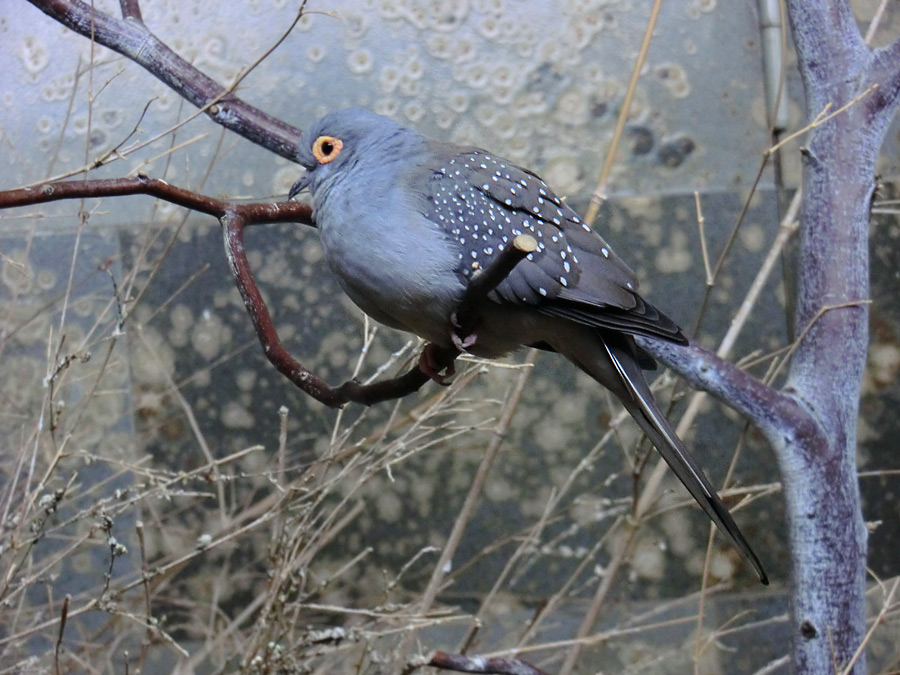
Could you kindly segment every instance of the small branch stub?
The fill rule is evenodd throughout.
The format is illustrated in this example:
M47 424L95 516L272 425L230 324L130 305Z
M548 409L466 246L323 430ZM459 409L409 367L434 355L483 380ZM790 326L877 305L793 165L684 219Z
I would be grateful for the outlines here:
M503 249L488 267L478 271L471 279L457 310L451 318L456 334L460 339L462 345L466 345L478 322L478 312L477 307L512 271L519 262L536 250L538 245L535 238L526 234L520 234L512 241L511 245Z

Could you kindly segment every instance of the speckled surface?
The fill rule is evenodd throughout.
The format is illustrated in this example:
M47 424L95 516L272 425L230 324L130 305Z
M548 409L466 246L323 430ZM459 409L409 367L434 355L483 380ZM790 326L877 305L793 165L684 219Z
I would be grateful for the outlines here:
M318 0L284 44L240 85L262 109L301 127L333 107L363 106L415 125L424 133L488 148L512 159L538 168L558 193L572 196L590 188L610 138L651 3L645 0L625 3L590 2L529 3L516 0L425 2ZM615 192L643 193L648 191L747 186L755 175L765 134L765 115L759 71L760 52L752 5L735 1L695 0L664 8L642 82L636 94L619 161L614 168L610 188ZM0 69L10 74L4 104L40 110L40 114L3 120L5 129L40 174L39 157L58 156L57 169L82 161L89 128L89 159L114 147L135 125L146 99L154 98L135 141L142 142L185 115L175 95L138 68L121 71L119 57L99 47L93 86L105 88L89 112L81 97L75 99L61 148L56 148L74 82L84 89L92 85L86 72L75 75L76 55L86 46L83 39L40 19L35 9L25 5L22 12L0 16L0 33L13 37L0 52ZM182 55L218 81L229 82L276 38L295 11L289 3L256 2L211 7L201 2L145 2L142 10L146 23ZM293 178L289 165L241 149L242 162L222 162L210 181L211 189L257 196L285 190ZM147 152L145 170L185 182L187 169ZM179 153L198 162L209 161L216 140L207 138ZM180 141L211 131L202 120L181 129ZM131 158L111 172L117 176L141 164ZM232 25L238 17L242 32L235 33ZM165 142L151 146L164 151Z

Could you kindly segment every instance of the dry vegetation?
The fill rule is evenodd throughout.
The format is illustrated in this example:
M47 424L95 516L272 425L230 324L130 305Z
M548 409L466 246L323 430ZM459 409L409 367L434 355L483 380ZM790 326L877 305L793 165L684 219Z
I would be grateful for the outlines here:
M2 272L7 290L4 359L16 373L6 378L6 438L18 444L3 462L3 531L0 648L7 671L184 672L203 666L217 672L375 672L413 647L513 654L554 671L572 646L554 639L557 622L585 620L581 642L598 655L638 670L679 671L692 662L721 670L722 645L787 620L781 611L762 618L736 603L728 617L702 622L703 602L728 587L714 582L717 553L707 550L707 585L698 593L617 618L615 587L640 574L642 558L659 556L653 523L687 502L653 498L641 513L630 496L604 490L628 482L628 472L607 476L602 489L590 478L602 456L632 442L621 413L610 418L612 429L562 473L548 474L546 489L530 498L539 506L527 523L466 560L458 550L532 373L533 356L520 366L497 368L470 362L450 387L370 410L352 406L332 417L331 437L310 438L283 406L271 424L279 429L275 446L251 445L231 452L215 430L209 439L190 400L190 384L204 373L169 373L151 328L174 297L140 311L147 287L166 275L166 254L153 258L147 236L138 268L94 267L73 261L71 282L63 273L56 280L9 248ZM386 568L381 531L348 534L362 513L377 507L379 496L418 471L441 471L441 456L462 475L437 475L437 485L454 486L443 498L457 505L472 481L455 521L433 541L416 535L387 547L410 552ZM414 343L388 354L377 331L369 328L354 372L382 376L408 364ZM566 573L536 595L517 596L516 583L567 557ZM897 614L897 580L872 587L872 599L881 622ZM166 446L172 424L184 425L191 450L179 458L147 450ZM488 569L491 577L477 579L486 594L453 596L453 587ZM760 484L735 491L747 504L778 487ZM575 551L573 542L587 532L597 543L589 550ZM139 434L134 433L131 402L136 400ZM388 357L383 364L369 363L372 352ZM516 448L507 448L506 461L515 461ZM604 617L597 629L589 617Z

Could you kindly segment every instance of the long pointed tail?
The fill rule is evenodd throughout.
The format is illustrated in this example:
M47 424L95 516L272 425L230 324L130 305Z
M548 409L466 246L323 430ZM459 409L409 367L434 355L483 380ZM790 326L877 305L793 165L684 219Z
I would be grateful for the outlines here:
M711 483L696 463L659 408L633 353L601 337L607 354L626 388L626 396L616 391L626 408L683 484L721 532L725 534L753 567L763 584L768 584L768 579L760 561L743 535Z

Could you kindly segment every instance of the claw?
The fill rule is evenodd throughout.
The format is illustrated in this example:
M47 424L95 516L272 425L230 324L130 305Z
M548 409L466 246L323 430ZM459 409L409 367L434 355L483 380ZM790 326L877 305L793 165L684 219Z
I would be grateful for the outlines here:
M451 330L450 333L451 340L456 348L461 352L465 352L470 347L477 342L477 333L474 329L469 334L464 337L460 337L456 330ZM450 317L451 325L455 328L460 328L462 327L458 320L455 311Z
M428 342L424 347L419 359L418 366L420 370L436 383L442 386L447 386L450 384L447 380L455 375L455 365L452 363L444 369L446 374L441 376L441 368L435 353L441 349L435 345Z
M464 338L459 338L461 337L455 332L451 334L451 339L455 347L461 352L465 352L470 347L476 343L477 339L477 334L475 333L470 334Z

